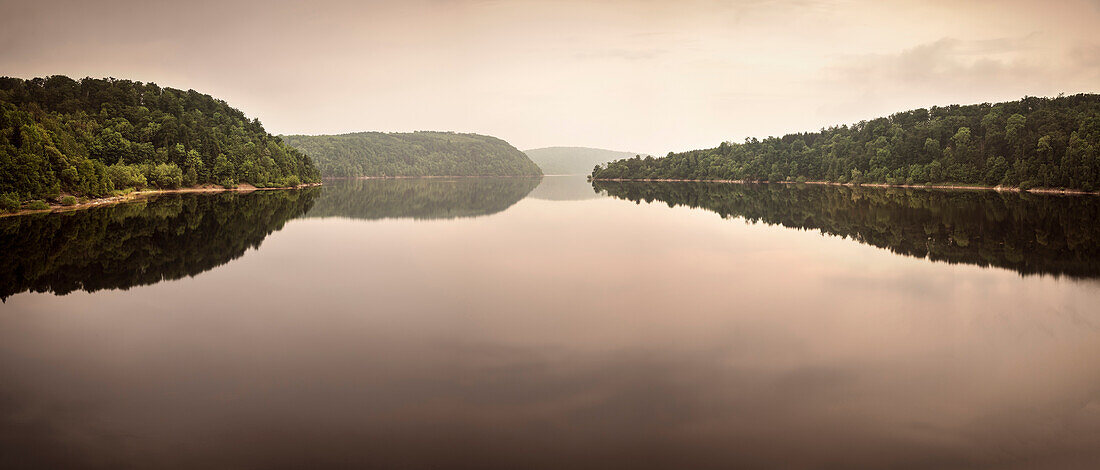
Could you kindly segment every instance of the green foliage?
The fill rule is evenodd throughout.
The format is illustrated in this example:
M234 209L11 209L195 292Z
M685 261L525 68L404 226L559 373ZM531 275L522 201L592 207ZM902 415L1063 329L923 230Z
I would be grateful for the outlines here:
M258 120L246 118L242 112L208 95L125 80L86 78L78 81L62 76L32 79L0 78L0 192L17 194L18 199L53 198L63 192L82 196L101 197L126 188L172 188L199 184L248 182L257 186L272 186L295 177L298 181L319 182L320 175L309 158L266 132Z
M31 210L47 210L51 207L43 200L32 200L23 205L24 209Z
M134 165L117 164L107 167L107 174L114 184L116 188L127 188L142 189L148 186L148 182L145 176L143 169L140 165Z
M741 217L750 222L760 222L840 236L905 255L941 261L1008 268L1023 274L1049 274L1085 278L1100 278L1100 224L1094 223L1100 216L1100 198L1089 196L1057 196L1010 192L841 187L833 185L736 184L667 182L661 183L594 181L594 188L615 197L635 202L659 201L670 206L680 205L713 211L725 218Z
M995 104L938 107L909 111L848 126L833 127L814 132L747 140L742 144L724 142L717 148L676 153L657 159L636 157L615 161L592 171L594 179L681 179L704 180L790 181L802 178L813 181L902 184L960 184L1081 189L1092 191L1100 186L1100 95L1083 94L1053 98L1026 97L1022 100Z
M78 199L74 196L70 195L66 195L61 197L60 201L61 205L66 206L72 206L78 203Z
M174 164L168 163L163 163L155 166L149 165L145 166L145 177L150 184L161 189L174 189L180 187L183 181L183 177L181 169Z
M280 136L288 145L312 156L325 177L396 176L535 176L543 174L538 166L524 154L503 140L483 135L440 132L386 133L365 132L340 135L306 136L302 135Z
M20 206L19 196L14 193L2 193L0 196L0 212L14 212L19 210Z

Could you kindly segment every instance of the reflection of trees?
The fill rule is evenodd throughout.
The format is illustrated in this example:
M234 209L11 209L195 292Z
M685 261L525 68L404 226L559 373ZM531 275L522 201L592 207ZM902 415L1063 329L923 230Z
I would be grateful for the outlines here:
M295 191L261 191L249 194L227 193L192 195L166 195L147 201L55 214L35 214L0 219L0 246L4 246L4 256L0 258L0 299L25 291L51 292L65 294L76 290L95 291L103 289L126 288L199 274L239 257L250 247L258 247L267 235L282 228L286 221L304 214L312 205L317 188Z
M661 201L671 206L685 206L713 211L725 218L735 217L793 228L817 230L890 250L895 253L941 261L1008 268L1023 274L1050 274L1077 277L1100 277L1100 197L1070 197L984 191L945 191L905 189L859 188L816 185L610 182L596 181L593 186L617 198L633 201Z
M307 217L342 217L358 219L408 218L419 219L441 219L487 215L501 212L522 199L539 184L540 178L503 178L414 179L385 179L334 181L326 183L312 210L308 213Z

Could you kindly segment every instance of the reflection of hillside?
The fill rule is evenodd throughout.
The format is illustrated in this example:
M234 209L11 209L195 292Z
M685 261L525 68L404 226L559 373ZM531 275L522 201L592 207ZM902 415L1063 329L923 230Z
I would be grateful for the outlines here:
M146 201L65 213L27 215L0 219L0 246L4 246L4 256L0 258L0 299L25 291L49 292L64 294L77 290L92 291L130 287L196 275L240 257L249 247L258 247L267 235L282 228L285 222L308 211L317 192L316 187L298 191L260 191L249 194L227 193L211 194L167 195Z
M545 148L527 150L523 152L540 167L545 175L570 175L579 176L591 174L594 166L617 160L634 157L638 153L579 147L549 147Z
M535 199L559 201L567 201L592 199L600 197L584 176L543 176L541 183L528 196Z
M1050 274L1077 277L1100 277L1100 207L1100 197L1065 197L985 191L942 191L903 189L857 188L818 185L606 182L598 181L593 185L612 196L632 201L661 201L672 207L679 205L710 210L724 217L736 217L794 228L817 230L890 250L895 253L941 261L1007 268L1023 274Z
M342 217L358 219L410 218L415 219L445 219L463 217L473 217L501 212L522 199L539 184L539 178L484 177L474 178L438 179L434 178L343 180L326 182L312 210L308 213L307 217Z

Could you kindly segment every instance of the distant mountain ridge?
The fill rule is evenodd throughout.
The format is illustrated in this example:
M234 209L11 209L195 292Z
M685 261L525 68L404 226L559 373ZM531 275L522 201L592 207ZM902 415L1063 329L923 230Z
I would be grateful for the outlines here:
M502 139L478 134L426 131L407 133L362 132L339 135L292 135L280 136L286 144L312 157L324 177L351 177L374 176L383 177L406 176L538 176L542 174L538 166L523 153Z
M540 167L545 174L552 175L586 175L592 172L595 166L612 161L629 158L639 155L646 155L632 152L616 151L603 149L582 147L549 147L527 150L523 152Z

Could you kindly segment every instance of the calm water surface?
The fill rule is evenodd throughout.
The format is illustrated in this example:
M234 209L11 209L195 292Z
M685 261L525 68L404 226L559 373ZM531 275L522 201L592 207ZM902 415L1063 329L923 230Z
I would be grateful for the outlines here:
M368 466L388 468L1095 468L1100 456L1100 203L1091 198L771 185L602 184L550 177L530 179L352 181L299 192L173 196L142 203L64 214L0 219L0 447L0 467L243 467Z

